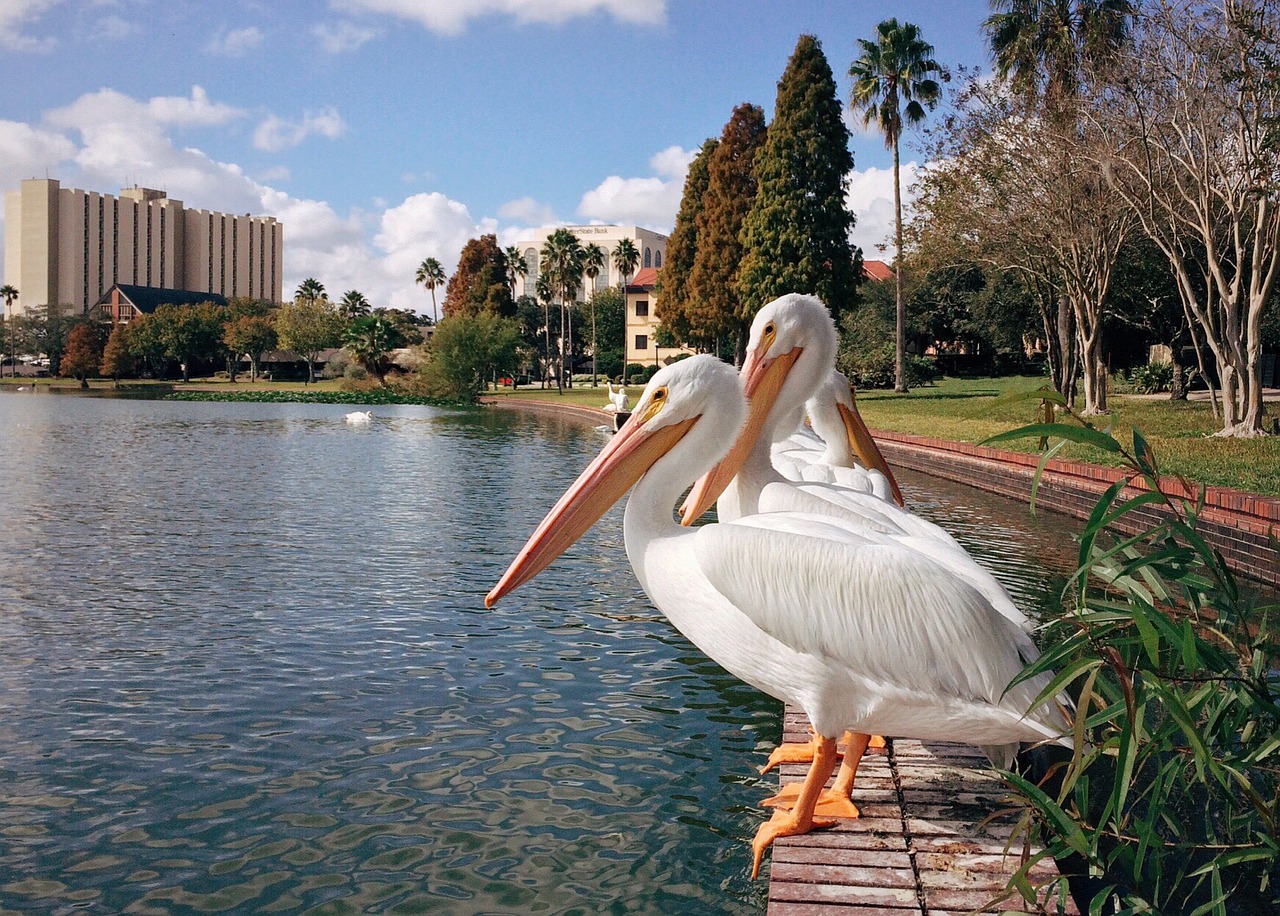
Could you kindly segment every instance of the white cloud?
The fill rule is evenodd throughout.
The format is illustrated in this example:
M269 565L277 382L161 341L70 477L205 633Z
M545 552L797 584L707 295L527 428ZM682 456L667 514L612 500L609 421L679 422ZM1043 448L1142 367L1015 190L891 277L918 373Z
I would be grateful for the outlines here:
M254 26L233 30L220 34L211 39L206 48L209 53L229 57L241 57L261 45L264 37L260 29Z
M852 242L861 247L866 258L890 261L894 258L893 241L895 225L893 177L892 169L870 168L864 171L851 171L846 203L858 220L850 236ZM913 199L911 188L919 174L920 166L914 161L900 165L904 223L908 220ZM881 245L888 246L880 251Z
M38 39L23 33L23 27L41 16L45 12L63 0L0 0L0 46L15 51L48 51L56 44L54 38Z
M155 97L145 102L140 102L115 90L103 89L82 96L69 106L49 112L45 118L55 126L77 129L116 126L122 129L157 129L163 125L198 127L221 126L245 115L244 110L222 103L212 103L203 87L193 85L191 97Z
M378 29L360 26L348 20L341 20L334 24L320 23L312 27L312 33L318 40L322 49L329 54L336 54L357 49L382 34Z
M110 15L97 22L96 33L101 38L114 41L122 41L139 33L140 29L138 25L115 15Z
M514 220L533 226L544 226L556 222L555 211L548 205L539 202L528 195L505 203L498 209L498 216L502 219Z
M610 223L643 225L664 232L669 231L678 209L688 166L697 153L670 146L650 158L650 168L661 177L633 178L610 176L583 196L576 212L584 218Z
M52 177L62 165L74 158L76 146L62 134L34 128L24 123L4 120L0 120L0 190L15 190L22 179L45 176L46 172Z
M462 248L469 239L485 233L496 232L496 224L491 220L476 220L465 205L437 192L412 195L382 214L374 243L383 253L378 266L387 282L402 287L390 295L389 306L400 308L411 308L427 314L430 310L430 297L413 285L413 273L425 257L436 257L450 274L454 270Z
M256 148L269 152L277 152L300 145L308 136L315 134L336 140L345 130L346 125L334 107L328 107L316 113L306 112L300 121L290 121L271 114L260 124L254 134L253 143Z
M663 25L666 20L666 0L434 0L424 3L419 0L331 0L333 7L344 11L381 14L417 22L433 32L455 36L465 30L470 20L488 16L509 16L522 24L535 23L560 24L575 18L601 13L609 15L620 22L644 25Z

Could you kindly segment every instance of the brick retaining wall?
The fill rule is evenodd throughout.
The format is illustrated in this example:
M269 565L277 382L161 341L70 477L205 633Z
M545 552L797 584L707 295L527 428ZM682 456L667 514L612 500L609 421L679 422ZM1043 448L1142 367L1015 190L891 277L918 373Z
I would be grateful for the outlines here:
M887 431L872 431L891 463L1028 502L1032 481L1041 456ZM1273 586L1280 586L1280 552L1271 540L1272 530L1280 538L1280 500L1222 487L1208 487L1198 529L1207 542L1219 551L1233 571ZM1087 519L1101 494L1116 481L1128 475L1121 469L1053 458L1047 464L1037 492L1037 506ZM1125 533L1134 533L1159 522L1161 509L1150 504L1121 519L1114 527ZM1165 480L1161 488L1169 495L1191 498L1195 495L1176 480ZM1123 492L1133 495L1149 489L1140 479Z

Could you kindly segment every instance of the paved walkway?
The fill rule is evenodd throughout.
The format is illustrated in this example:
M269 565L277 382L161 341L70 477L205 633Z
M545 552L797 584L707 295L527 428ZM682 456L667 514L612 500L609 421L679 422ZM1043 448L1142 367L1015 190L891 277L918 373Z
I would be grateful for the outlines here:
M975 912L1058 912L1060 879L1053 861L1042 862L1031 872L1033 883L1051 885L1041 892L1042 909L1026 906L1019 897L992 904L1020 864L1021 847L1004 852L1016 817L1009 815L986 820L1002 808L1007 790L978 750L957 744L930 744L898 739L882 753L868 753L860 767L854 798L862 817L805 836L777 840L771 852L768 916L851 916L874 913L884 916L939 916ZM784 740L803 743L810 737L805 716L788 708L784 723ZM783 766L781 784L802 780L805 766ZM1079 914L1069 896L1062 895L1062 913Z

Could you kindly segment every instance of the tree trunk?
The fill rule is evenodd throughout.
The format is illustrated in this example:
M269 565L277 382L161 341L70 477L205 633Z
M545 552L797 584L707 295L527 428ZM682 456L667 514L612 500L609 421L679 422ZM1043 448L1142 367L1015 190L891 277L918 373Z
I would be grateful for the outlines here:
M90 387L86 377L82 375L79 379L79 387L82 389L87 389Z
M592 388L598 387L597 366L597 355L596 322L594 300L594 292L593 294L591 304L592 338Z
M560 305L560 326L559 331L560 335L558 351L558 363L556 371L557 392L562 395L564 391L565 337L565 311L563 298L562 294Z
M895 260L894 265L896 296L895 388L896 393L904 393L908 392L906 368L905 333L905 308L902 269L902 212L900 186L900 161L898 141L895 136L893 143L893 166L895 217Z
M1172 378L1170 388L1170 400L1179 401L1186 401L1188 397L1188 384L1185 366L1181 362L1176 345L1170 347L1171 355Z

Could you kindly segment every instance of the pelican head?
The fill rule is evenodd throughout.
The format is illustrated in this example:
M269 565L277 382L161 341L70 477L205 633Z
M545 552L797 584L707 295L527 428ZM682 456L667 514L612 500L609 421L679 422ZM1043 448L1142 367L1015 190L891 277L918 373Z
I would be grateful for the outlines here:
M732 367L710 355L697 355L662 369L651 378L629 419L551 509L485 600L486 607L535 576L575 542L640 479L662 462L655 472L671 475L678 485L666 506L672 506L680 489L719 461L737 438L748 410L738 374Z
M900 507L905 503L898 484L884 457L857 409L854 388L842 372L832 369L818 389L806 403L806 409L814 430L828 445L826 456L830 464L837 466L851 466L853 456L867 469L878 471L887 479L892 497Z
M764 306L754 318L741 375L749 406L747 421L743 432L726 458L696 484L682 508L683 523L689 525L711 507L745 462L758 441L771 442L778 425L789 418L796 418L811 394L821 385L834 362L838 340L834 322L826 307L816 296L786 294Z

